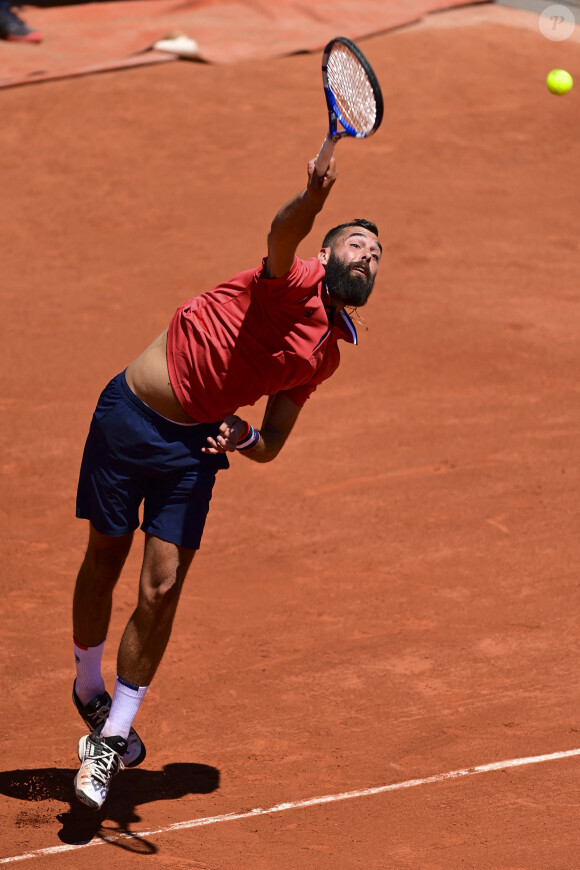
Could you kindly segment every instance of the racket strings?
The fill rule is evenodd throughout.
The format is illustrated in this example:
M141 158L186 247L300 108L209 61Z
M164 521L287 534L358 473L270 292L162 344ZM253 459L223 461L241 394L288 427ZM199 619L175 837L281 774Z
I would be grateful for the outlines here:
M343 45L338 45L331 52L328 58L327 67L328 83L334 97L341 122L345 123L360 134L367 134L371 132L375 124L377 109L374 91L366 72L356 57Z

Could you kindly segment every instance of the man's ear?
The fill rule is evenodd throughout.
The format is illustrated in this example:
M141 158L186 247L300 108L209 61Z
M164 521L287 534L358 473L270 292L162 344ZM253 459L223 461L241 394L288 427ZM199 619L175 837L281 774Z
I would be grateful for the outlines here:
M327 265L330 253L330 247L324 247L320 249L318 254L318 258L322 265Z

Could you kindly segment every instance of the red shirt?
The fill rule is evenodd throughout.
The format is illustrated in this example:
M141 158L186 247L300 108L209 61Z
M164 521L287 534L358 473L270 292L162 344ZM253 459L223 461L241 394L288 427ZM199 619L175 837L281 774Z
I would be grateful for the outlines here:
M324 282L325 270L317 258L303 260L295 258L290 271L282 278L264 278L265 260L258 269L241 272L229 280L190 300L178 309L169 326L167 356L171 384L183 409L197 422L213 422L233 413L241 406L253 404L263 396L283 392L301 407L317 386L336 371L340 361L338 338L357 344L356 330L349 316L342 309L335 314Z

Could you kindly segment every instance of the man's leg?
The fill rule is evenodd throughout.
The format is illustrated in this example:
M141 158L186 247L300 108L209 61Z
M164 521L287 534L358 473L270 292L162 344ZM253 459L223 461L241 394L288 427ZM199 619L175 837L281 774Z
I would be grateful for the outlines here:
M113 537L101 534L90 523L89 541L86 553L77 578L73 602L73 632L76 639L81 643L89 647L96 646L105 640L107 633L111 614L113 590L119 578L129 552L133 537L133 533L119 537Z
M147 533L137 606L131 617L123 635L118 653L116 686L109 717L103 728L102 735L127 737L130 727L161 660L169 640L176 610L185 577L195 554L195 550L179 547Z
M120 537L103 536L90 524L89 541L86 553L77 578L73 602L73 633L75 644L75 658L77 666L77 678L75 684L75 691L82 705L86 705L105 690L100 669L100 660L110 621L113 591L120 575L130 549L133 537L133 533Z
M183 583L196 551L192 549L177 546L147 533L140 583L138 604L125 630L120 646L118 660L118 673L124 679L138 685L149 685L164 654L170 635Z
M122 759L127 749L127 739L135 716L166 649L185 576L195 554L195 550L177 546L147 534L139 591L138 604L124 632L118 655L118 674L109 716L99 734L83 738L78 748L82 764L75 780L75 789L78 799L94 808L100 808L106 798L112 777L123 767Z

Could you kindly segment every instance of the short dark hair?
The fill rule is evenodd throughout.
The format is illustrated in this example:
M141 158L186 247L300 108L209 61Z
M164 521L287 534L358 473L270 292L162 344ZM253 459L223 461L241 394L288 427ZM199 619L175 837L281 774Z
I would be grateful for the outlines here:
M341 232L348 227L355 227L359 226L369 231L378 237L378 228L374 223L366 219L353 219L352 221L338 225L328 231L325 236L322 243L322 247L331 247L333 243ZM379 246L382 252L382 246L379 241Z

